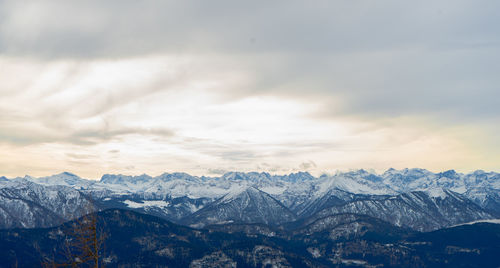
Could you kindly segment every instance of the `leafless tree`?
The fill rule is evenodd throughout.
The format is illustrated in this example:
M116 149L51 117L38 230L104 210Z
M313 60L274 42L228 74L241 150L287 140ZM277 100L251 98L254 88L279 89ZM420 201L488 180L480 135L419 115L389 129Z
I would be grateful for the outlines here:
M98 226L98 216L93 202L90 202L88 206L83 209L83 216L72 221L70 225L63 228L64 238L64 244L63 253L65 260L61 262L56 261L55 257L43 261L42 265L47 268L64 267L92 267L96 268L103 267L103 260L104 242L106 235L103 230L102 226Z

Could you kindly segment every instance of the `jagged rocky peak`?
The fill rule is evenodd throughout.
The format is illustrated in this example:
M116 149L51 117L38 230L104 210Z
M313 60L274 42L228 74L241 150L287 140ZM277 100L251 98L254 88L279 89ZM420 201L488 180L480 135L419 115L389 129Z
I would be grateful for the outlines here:
M469 175L480 176L489 174L489 172L485 172L484 170L475 170L475 171L467 175Z
M193 227L202 227L208 225L238 223L249 223L247 224L260 223L274 225L294 220L295 216L289 209L268 194L253 187L242 187L227 194L218 200L196 212L184 221Z
M309 172L305 172L302 171L295 173L292 173L288 175L280 176L282 178L287 181L292 182L299 182L306 181L310 180L315 179Z
M163 181L169 181L179 179L177 180L193 181L197 181L201 180L197 177L183 172L176 172L172 173L164 173L157 177L154 177Z
M80 177L70 172L65 171L65 172L60 173L59 175L73 177L78 177L78 178Z
M246 197L250 198L259 196L260 194L268 195L267 193L263 192L256 188L252 186L248 186L250 187L243 187L236 189L229 193L223 196L220 200L220 202L229 202L235 199Z
M449 170L442 172L437 175L440 177L446 177L452 179L460 179L460 174L458 173L454 170Z
M354 200L339 206L333 206L325 209L313 215L312 219L342 213L350 213L366 215L384 220L400 227L408 227L420 231L429 231L459 223L469 221L492 218L492 215L486 212L477 205L460 194L447 190L442 190L433 196L428 192L418 191L405 193L395 196L368 196L364 199Z
M344 173L340 172L330 176L328 175L321 175L318 186L319 190L315 192L317 196L322 195L331 189L337 188L349 192L359 194L392 194L396 192L384 183L381 178L373 174L367 172L363 170L359 170L357 171L352 171Z
M222 179L226 180L237 181L246 180L254 182L257 182L265 180L269 180L272 176L268 173L264 172L258 173L260 172L247 172L249 173L241 172L226 172L222 177Z
M362 175L360 176L372 174L373 173L370 173L364 169L354 169L356 170L352 170L345 172L343 172L344 175L348 175L353 176Z
M68 172L63 172L58 174L50 176L42 177L36 179L32 179L33 182L39 183L57 185L77 185L83 182L85 180L72 173Z
M78 216L80 211L84 208L88 207L90 203L87 197L73 187L60 185L45 185L37 183L24 179L14 179L4 184L0 189L0 204L2 204L0 211L0 228L25 227L23 228L44 227L55 225Z
M384 172L381 176L384 178L391 178L407 180L411 181L419 178L433 175L433 173L427 170L418 168L406 168L399 170L393 168L389 168L388 170Z
M17 177L13 179L16 180L24 180L29 181L35 179L35 178L29 175L25 175L24 177Z
M224 174L223 174L222 178L228 180L244 180L245 178L245 173L239 172L228 172Z
M137 176L124 175L120 174L117 175L113 174L104 174L101 178L100 182L102 183L111 184L124 184L129 183L136 184L142 182L148 181L152 179L152 177L146 174L141 175Z

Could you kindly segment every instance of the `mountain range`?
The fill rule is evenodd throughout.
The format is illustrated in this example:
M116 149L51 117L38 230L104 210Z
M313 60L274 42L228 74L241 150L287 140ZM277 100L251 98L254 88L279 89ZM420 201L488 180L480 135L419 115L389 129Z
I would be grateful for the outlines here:
M421 169L390 169L381 174L358 170L315 177L306 172L278 175L261 172L230 172L218 177L192 176L185 173L167 173L154 177L147 175L134 176L105 174L99 181L85 179L68 172L46 177L35 178L30 176L0 180L0 228L22 227L26 228L51 227L82 215L81 211L91 203L98 210L113 208L129 209L163 218L179 224L199 228L209 225L233 223L260 224L275 226L313 222L320 218L345 213L370 216L387 222L395 226L421 231L429 231L477 220L500 218L500 173L477 171L466 174L458 173L452 170L436 173Z

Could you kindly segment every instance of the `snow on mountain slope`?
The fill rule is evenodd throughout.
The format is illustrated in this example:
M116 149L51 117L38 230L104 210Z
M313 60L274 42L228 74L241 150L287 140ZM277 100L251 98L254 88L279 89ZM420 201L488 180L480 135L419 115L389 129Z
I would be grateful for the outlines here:
M317 212L334 206L339 206L357 200L365 200L369 199L373 200L382 199L386 197L386 195L376 195L356 194L352 193L336 188L330 190L322 196L317 198L312 198L302 205L299 210L296 211L297 215L302 218L311 216Z
M167 173L154 177L145 174L138 176L116 175L109 174L103 175L100 181L87 180L67 172L51 176L39 178L25 177L26 179L39 184L48 185L62 185L87 189L107 189L117 192L158 194L160 196L170 196L175 197L186 196L194 198L205 197L218 198L230 192L236 187L254 187L286 201L285 195L313 194L318 197L323 195L331 189L338 189L357 194L394 194L415 191L427 191L431 193L437 189L447 189L459 193L465 193L472 189L493 189L500 190L500 174L493 172L476 171L468 174L460 174L452 170L439 173L435 173L422 169L408 169L398 170L390 169L380 175L374 174L363 170L340 172L334 175L324 175L316 178L305 172L294 173L287 175L272 175L263 172L259 173L255 172L244 173L240 172L229 172L220 177L198 177L183 173ZM7 181L4 177L1 181Z
M281 223L292 221L295 219L295 215L279 202L268 194L261 191L253 187L248 187L228 194L213 203L208 205L185 219L184 223L194 227L202 227L208 225L232 223L261 223L271 225L277 225Z
M500 217L500 190L484 187L475 187L467 190L464 194L468 198L478 204L483 208L488 211L494 214L498 217Z
M500 224L500 219L491 219L487 220L480 220L469 222L464 223L452 226L449 227L455 227L465 225L471 225L479 223L485 223Z
M25 179L15 179L3 184L0 190L0 228L5 228L22 227L26 228L41 227L47 227L59 224L66 221L80 216L91 204L87 196L76 190L70 187L62 186L46 186L34 183Z
M500 174L495 172L486 172L479 170L466 174L462 174L458 173L453 170L437 173L433 173L423 169L408 169L398 170L390 169L382 175L385 184L391 187L396 191L401 193L405 193L413 191L422 191L426 192L432 196L443 196L443 189L449 190L463 195L470 199L483 208L495 214L500 216Z
M101 208L115 208L130 209L135 211L160 217L176 223L181 219L199 210L213 201L213 199L207 198L192 199L188 197L180 197L172 198L168 197L160 199L145 198L142 194L131 194L127 195L120 195L96 199L96 204L97 202Z
M325 236L328 236L331 240L336 240L340 238L359 238L369 232L374 232L383 233L386 237L395 236L406 233L401 229L397 228L389 223L376 218L364 215L345 213L347 214L336 214L317 219L304 225L300 225L296 228L293 229L293 234L302 236L307 239L312 235L320 233Z
M136 176L112 175L104 175L99 183L92 186L103 186L133 193L140 193L151 198L170 197L179 197L186 196L190 198L219 198L239 188L254 187L273 195L280 195L290 187L299 183L314 178L309 174L304 172L282 176L272 176L267 173L262 173L252 172L248 173L236 172L229 172L220 177L198 177L183 173L166 173L156 177L151 177L146 175Z
M389 186L399 192L425 191L444 188L459 193L463 193L472 188L482 187L500 190L500 174L493 172L487 173L479 170L468 174L462 174L458 173L453 170L437 173L433 173L423 169L408 169L398 170L390 169L383 174L382 175L384 184Z
M124 202L128 207L133 208L139 208L158 207L167 207L171 204L169 202L161 200L149 200L141 202L135 202L131 200L125 200Z
M397 193L388 185L384 184L382 178L374 174L372 174L364 170L360 170L356 171L352 171L344 173L339 173L332 176L328 176L324 175L320 177L321 183L318 185L320 190L316 192L318 196L321 195L334 188L353 193L358 194L392 194Z
M83 179L76 175L68 172L64 172L62 173L45 177L35 178L28 176L24 178L28 180L38 184L47 185L58 185L75 187L86 188L90 187L95 181Z
M481 170L478 170L471 173L466 174L462 177L467 187L485 187L500 190L500 173L492 172L485 172Z
M311 217L311 220L317 218L338 214L347 213L366 215L384 220L400 227L408 227L420 231L429 231L465 222L483 219L491 219L495 217L486 212L477 205L462 195L447 190L443 190L445 196L440 196L434 197L425 192L415 192L405 193L395 196L386 196L381 198L376 196L365 199L352 201L345 204L324 209Z
M141 194L146 198L150 198L181 197L185 196L191 198L218 198L228 193L233 187L247 186L251 181L243 180L232 182L225 178L198 177L183 173L175 173L171 174L165 173L156 177L151 177L147 175L135 176L113 175L104 175L101 180L100 184L132 193Z

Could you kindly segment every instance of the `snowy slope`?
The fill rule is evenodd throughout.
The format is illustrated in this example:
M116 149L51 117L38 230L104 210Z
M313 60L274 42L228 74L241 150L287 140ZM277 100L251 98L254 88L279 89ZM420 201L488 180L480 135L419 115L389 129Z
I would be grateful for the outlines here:
M268 194L261 191L253 187L249 187L228 194L211 204L196 212L185 220L184 223L196 227L202 227L208 225L234 223L261 223L271 225L276 225L295 220L295 215L279 202Z
M477 205L462 195L444 189L442 196L432 196L425 192L413 192L400 194L396 196L374 196L359 200L354 200L344 204L324 209L312 216L311 220L331 215L349 213L353 214L366 215L389 222L397 226L411 228L420 231L429 231L439 229L444 227L482 219L491 219L495 217L486 212Z
M60 224L75 217L81 216L91 205L87 196L76 190L70 187L62 186L46 186L34 183L25 179L16 179L3 184L0 190L0 228L25 227L25 228L40 227L46 227Z
M76 175L68 172L64 172L62 173L45 177L35 178L28 176L24 178L35 183L49 186L51 185L55 185L68 186L76 188L87 188L96 182L94 181L83 179Z

